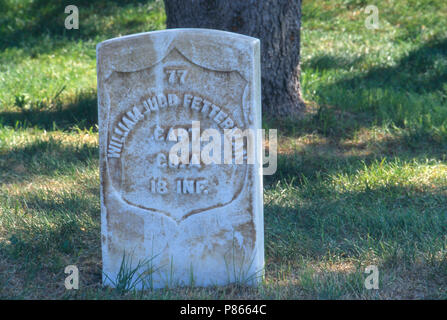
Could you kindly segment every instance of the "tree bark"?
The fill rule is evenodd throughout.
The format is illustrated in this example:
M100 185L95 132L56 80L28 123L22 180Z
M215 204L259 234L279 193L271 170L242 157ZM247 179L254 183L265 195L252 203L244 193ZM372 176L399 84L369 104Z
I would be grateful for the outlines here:
M167 28L208 28L236 32L261 39L261 62L263 114L281 118L290 117L298 117L303 114L305 106L301 97L300 78L300 36L301 14L301 0L168 0L164 0L167 19Z

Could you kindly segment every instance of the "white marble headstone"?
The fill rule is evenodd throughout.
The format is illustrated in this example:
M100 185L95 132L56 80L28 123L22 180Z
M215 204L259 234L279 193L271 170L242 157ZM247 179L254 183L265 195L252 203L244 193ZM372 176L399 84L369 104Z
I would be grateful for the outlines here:
M101 200L103 283L113 287L123 260L135 267L140 262L142 266L137 273L144 273L145 286L155 288L188 285L202 286L223 285L233 282L257 284L262 277L264 264L263 198L262 190L261 140L257 134L251 144L245 140L244 163L204 163L200 155L209 150L205 147L213 138L207 140L202 133L207 129L214 129L222 135L235 129L255 131L261 128L260 59L260 43L257 39L233 33L204 29L174 29L126 36L105 41L97 46ZM180 139L181 128L188 136L191 155L188 162L172 163L168 154ZM254 163L247 160L247 153L254 155ZM220 142L223 150L225 137Z

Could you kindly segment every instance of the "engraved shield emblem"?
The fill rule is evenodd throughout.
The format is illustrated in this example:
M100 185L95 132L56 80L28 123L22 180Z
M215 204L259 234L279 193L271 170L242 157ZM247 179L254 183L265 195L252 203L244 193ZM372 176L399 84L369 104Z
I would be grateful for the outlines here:
M190 129L193 121L200 121L201 132L209 128L216 129L223 136L225 125L232 124L243 131L248 125L243 111L247 100L246 94L247 82L238 72L230 70L211 70L191 61L173 46L165 56L160 58L157 63L143 69L126 72L114 71L106 81L106 86L112 86L118 90L108 90L107 103L110 107L107 136L108 151L107 162L107 171L113 187L123 200L129 205L165 215L178 223L192 215L229 204L237 198L245 184L247 172L247 164L217 164L205 165L202 161L199 165L185 164L176 166L168 164L168 152L176 142L169 141L168 137L172 130L178 128ZM221 144L222 159L224 151L223 137ZM201 147L207 144L202 142Z

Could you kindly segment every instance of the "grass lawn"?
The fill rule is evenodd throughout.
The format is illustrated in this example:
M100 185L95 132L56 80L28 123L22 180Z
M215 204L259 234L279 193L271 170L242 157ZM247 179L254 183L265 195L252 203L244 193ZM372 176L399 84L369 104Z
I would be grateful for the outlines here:
M266 270L264 284L256 289L236 285L223 288L189 288L122 292L101 287L100 219L95 46L100 41L121 35L166 28L162 1L72 1L80 10L80 30L64 30L65 5L43 0L0 0L0 298L151 299L201 298L327 299L447 299L447 88L447 2L434 0L371 1L355 0L304 0L302 26L302 88L309 110L299 123L265 118L264 128L278 128L279 142L278 172L264 180ZM64 285L64 267L75 264L80 270L80 290L66 291ZM369 4L378 5L380 29L372 30L365 27L365 7ZM379 270L379 290L367 290L364 285L367 265L376 265Z

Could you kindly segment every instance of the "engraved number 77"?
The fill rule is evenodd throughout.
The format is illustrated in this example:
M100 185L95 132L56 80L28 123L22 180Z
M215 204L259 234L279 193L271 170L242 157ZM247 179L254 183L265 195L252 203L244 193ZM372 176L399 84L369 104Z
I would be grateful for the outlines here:
M181 82L179 83L184 84L186 79L186 76L188 72L186 69L169 69L164 71L168 74L168 83L170 84L174 84L177 82Z

